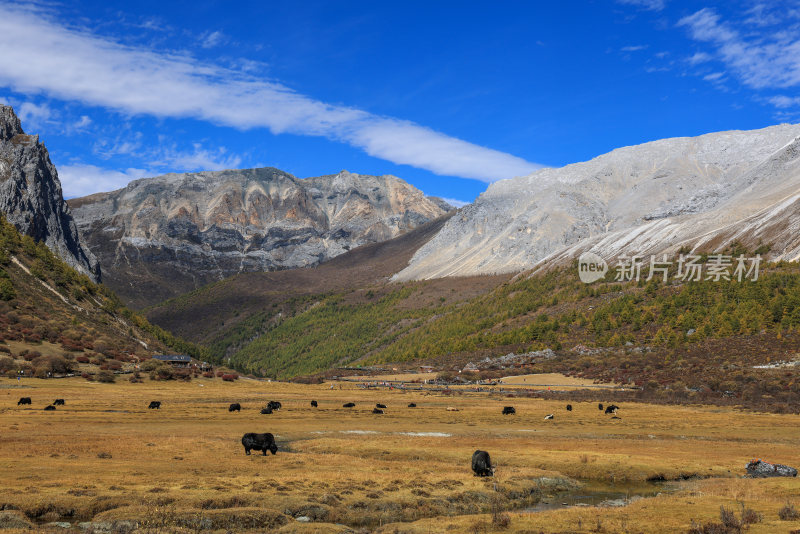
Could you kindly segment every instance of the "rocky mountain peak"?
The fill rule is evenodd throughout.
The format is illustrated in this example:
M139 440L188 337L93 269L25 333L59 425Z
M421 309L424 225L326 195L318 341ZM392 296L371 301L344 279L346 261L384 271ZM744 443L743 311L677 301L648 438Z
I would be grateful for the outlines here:
M43 242L55 253L71 266L98 281L100 277L99 265L95 257L82 245L76 225L63 198L62 190L56 169L50 160L47 149L40 143L37 135L25 135L19 119L10 106L0 106L0 210L20 232Z
M24 135L19 118L15 115L13 108L10 106L0 105L0 140L7 141L20 134Z
M397 177L361 175L344 170L336 174L300 179L274 167L167 175L133 181L121 190L70 200L79 228L91 249L100 259L106 284L133 306L144 306L242 272L267 271L315 265L362 245L385 241L445 214L444 206L429 199L419 190Z

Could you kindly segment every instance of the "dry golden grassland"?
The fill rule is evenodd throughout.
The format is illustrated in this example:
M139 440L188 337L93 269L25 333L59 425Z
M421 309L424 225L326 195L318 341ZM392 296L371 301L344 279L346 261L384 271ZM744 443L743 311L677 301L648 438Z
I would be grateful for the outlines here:
M566 412L563 402L462 393L448 396L396 390L363 390L354 385L303 385L245 380L229 383L216 379L161 382L98 384L76 378L55 380L17 380L0 379L0 511L0 525L31 520L41 532L48 521L105 522L136 520L141 531L158 532L373 532L686 532L692 522L718 518L720 505L737 506L739 500L764 515L762 521L751 526L749 532L785 532L800 527L800 521L781 521L776 513L788 501L800 506L800 482L796 479L739 479L750 457L800 466L800 416L750 413L725 408L622 405L617 421L598 411L596 403L573 403L574 411ZM614 485L621 488L657 476L669 480L690 477L715 477L677 482L660 496L643 499L621 508L579 507L533 513L490 514L505 509L519 510L575 483ZM278 455L245 454L239 438L246 432L271 432L278 438ZM498 467L494 479L473 477L469 466L473 450L488 450ZM280 400L284 408L270 415L260 415L259 410L269 400ZM58 397L67 403L53 412L42 409ZM377 401L389 406L383 416L370 413ZM517 416L501 416L504 405L516 406ZM32 397L33 407L15 405L21 396ZM228 413L231 402L241 402L242 413ZM163 402L160 410L146 409L151 399ZM298 515L313 519L309 524L296 521ZM357 404L353 409L341 408L349 400ZM319 409L310 408L311 399L319 401ZM115 524L121 533L127 523Z

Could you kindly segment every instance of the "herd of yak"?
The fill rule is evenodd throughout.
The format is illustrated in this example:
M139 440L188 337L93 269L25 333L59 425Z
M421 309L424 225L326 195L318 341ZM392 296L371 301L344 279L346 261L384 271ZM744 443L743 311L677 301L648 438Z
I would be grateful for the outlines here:
M251 450L262 451L265 457L268 450L275 456L278 448L272 433L245 433L241 440L247 455L251 455ZM472 470L476 476L492 476L494 472L489 453L481 450L476 450L472 457ZM269 401L261 410L260 414L271 414L276 410L280 410L282 404L278 401ZM598 404L598 409L606 414L613 414L615 418L619 407L613 404L604 408L603 404ZM57 399L51 404L46 406L44 410L49 411L56 410L55 406L65 406L65 399ZM371 412L375 414L383 414L387 406L378 402ZM505 406L502 410L502 415L513 415L517 412L513 406ZM229 412L241 412L241 403L231 403L228 408ZM16 405L32 405L31 397L21 397ZM151 401L147 409L160 409L161 401ZM352 402L344 403L342 408L352 408L357 405ZM555 414L547 414L544 420L554 420ZM312 400L310 404L314 408L318 407L318 401ZM572 404L566 404L566 410L572 412ZM418 405L409 402L408 407L414 408ZM455 411L455 409L448 408L449 411Z

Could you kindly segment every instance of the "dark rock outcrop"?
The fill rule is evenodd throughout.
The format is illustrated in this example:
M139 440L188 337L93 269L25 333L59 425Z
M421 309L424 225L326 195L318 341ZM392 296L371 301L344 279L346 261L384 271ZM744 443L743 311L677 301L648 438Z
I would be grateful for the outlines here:
M242 272L270 271L315 265L362 245L384 241L447 213L440 202L434 202L417 189L397 177L360 175L343 171L335 175L299 179L275 168L250 169L166 175L133 181L126 188L108 193L101 193L69 201L83 237L100 261L105 283L130 305L143 307Z
M77 227L68 207L63 198L61 186L56 169L50 160L48 151L36 135L25 135L18 118L10 106L0 106L0 210L20 232L46 244L50 249L72 267L98 281L100 277L100 269L96 258L81 243Z
M774 464L757 459L753 459L746 466L747 476L754 478L779 477L797 477L797 469L781 464Z

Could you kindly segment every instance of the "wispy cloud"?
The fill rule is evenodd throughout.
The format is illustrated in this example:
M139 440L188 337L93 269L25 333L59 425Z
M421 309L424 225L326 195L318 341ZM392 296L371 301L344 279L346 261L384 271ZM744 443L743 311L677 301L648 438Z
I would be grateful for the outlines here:
M632 52L644 50L648 48L648 45L636 45L634 46L626 46L621 48L620 50L624 52Z
M643 8L643 9L655 11L660 11L664 9L666 5L666 0L617 0L618 3L626 5L631 5Z
M92 122L91 118L86 115L82 115L73 125L74 128L78 129L82 129L87 127L92 124Z
M225 39L224 34L219 31L214 31L212 32L207 32L201 36L201 46L204 48L212 48L217 46L223 43Z
M42 93L54 98L108 108L130 114L144 114L159 117L188 117L240 129L267 128L274 134L288 133L323 137L352 145L375 157L428 170L435 173L487 181L528 174L541 166L515 156L455 138L409 121L372 114L356 108L328 104L300 94L281 84L260 79L246 73L202 62L190 56L162 53L149 48L128 46L82 29L69 28L57 23L51 13L35 8L13 4L1 4L0 9L0 85L25 93Z
M112 170L86 164L68 164L59 166L58 172L65 198L71 198L83 196L102 191L112 191L123 187L132 180L153 175L152 171L141 169L131 168L124 171Z
M800 106L800 97L791 97L784 95L778 95L771 97L767 98L768 103L769 102L777 108L781 109L785 109Z
M687 58L688 63L692 65L696 65L707 62L708 62L714 59L711 55L704 52L698 52Z
M25 127L31 130L37 130L42 128L44 124L50 120L52 116L52 112L50 108L47 104L38 104L31 102L24 102L18 106L17 113L18 116Z
M717 12L709 8L705 8L679 20L679 26L687 27L690 37L697 41L709 43L721 60L743 84L754 89L797 87L800 82L800 39L795 32L766 32L746 37L730 24L723 21Z

